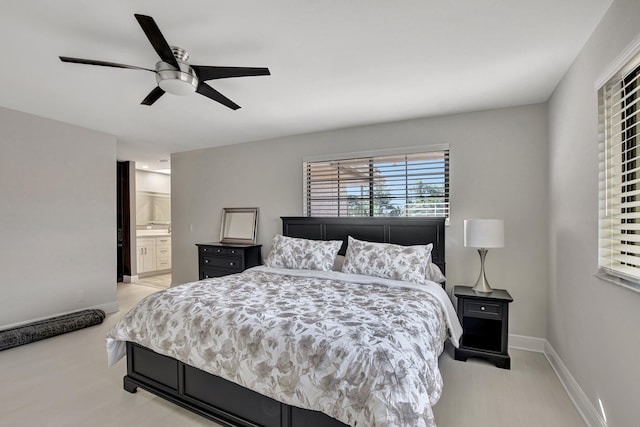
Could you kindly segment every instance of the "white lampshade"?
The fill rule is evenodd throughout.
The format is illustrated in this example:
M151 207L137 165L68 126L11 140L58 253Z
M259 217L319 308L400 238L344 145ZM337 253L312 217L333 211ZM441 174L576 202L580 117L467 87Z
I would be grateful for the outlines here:
M464 247L487 248L497 248L504 247L504 221L499 219L466 219L464 222Z

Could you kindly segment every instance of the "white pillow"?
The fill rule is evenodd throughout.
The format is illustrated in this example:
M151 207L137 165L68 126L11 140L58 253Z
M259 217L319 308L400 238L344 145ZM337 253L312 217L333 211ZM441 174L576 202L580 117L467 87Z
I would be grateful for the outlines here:
M442 283L446 282L446 278L438 266L432 262L432 254L430 253L428 260L426 271L426 279L438 283Z
M289 237L277 235L273 238L271 251L265 261L265 266L276 268L301 269L327 271L331 271L338 252L343 242L341 241L320 241Z
M425 284L427 266L429 262L432 244L407 246L361 241L348 236L348 245L342 270L345 273L367 275L377 277L404 281L416 284Z
M428 262L426 270L426 279L438 283L442 283L446 281L446 278L438 266L432 262Z

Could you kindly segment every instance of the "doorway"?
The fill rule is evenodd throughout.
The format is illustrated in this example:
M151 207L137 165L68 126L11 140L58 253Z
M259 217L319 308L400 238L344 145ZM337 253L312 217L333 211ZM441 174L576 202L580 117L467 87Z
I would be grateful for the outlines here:
M124 162L118 161L117 164L117 262L117 282L123 282L125 276L131 276L131 241L130 237L131 229L130 211L131 203L131 172L132 166L131 162Z

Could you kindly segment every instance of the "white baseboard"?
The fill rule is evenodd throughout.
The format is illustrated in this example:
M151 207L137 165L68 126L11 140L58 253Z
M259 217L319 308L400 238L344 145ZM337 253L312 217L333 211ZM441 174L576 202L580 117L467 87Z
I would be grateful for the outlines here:
M98 309L102 310L107 314L113 313L119 311L119 306L116 300L112 302L83 308L80 308L75 310L52 314L48 316L31 319L28 320L5 325L0 325L0 330L3 330L15 328L35 322L37 322L49 319L55 317L73 313L84 310L91 309Z
M130 276L124 275L123 278L123 282L126 283L130 283L135 282L139 280L139 276L137 275Z
M607 427L607 424L595 407L583 391L580 386L561 359L555 350L548 341L545 340L545 348L544 353L566 391L584 420L589 427Z
M509 348L524 350L533 352L544 353L546 340L541 338L511 334L509 334Z
M543 353L572 401L588 427L607 427L607 424L598 412L596 408L588 398L555 350L547 340L541 338L510 334L509 337L509 348L524 350L534 352Z
M119 306L118 304L115 300L114 302L103 304L98 305L90 307L88 308L91 309L98 309L102 310L107 314L114 313L119 311Z
M148 272L138 274L133 281L136 281L143 278L148 277L155 276L157 275L171 273L172 269L165 269L161 270L156 270Z

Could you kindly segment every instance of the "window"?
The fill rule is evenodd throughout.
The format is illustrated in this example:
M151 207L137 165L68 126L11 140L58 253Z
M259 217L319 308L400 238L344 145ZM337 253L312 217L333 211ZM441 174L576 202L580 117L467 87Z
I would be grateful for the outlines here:
M426 216L449 217L449 146L436 146L396 152L353 153L339 158L306 158L303 164L304 170L304 211L306 216Z
M600 162L599 169L600 177L599 204L599 270L603 273L640 284L640 157L638 132L640 125L638 114L640 71L640 55L637 56L604 84L598 91L599 103Z

